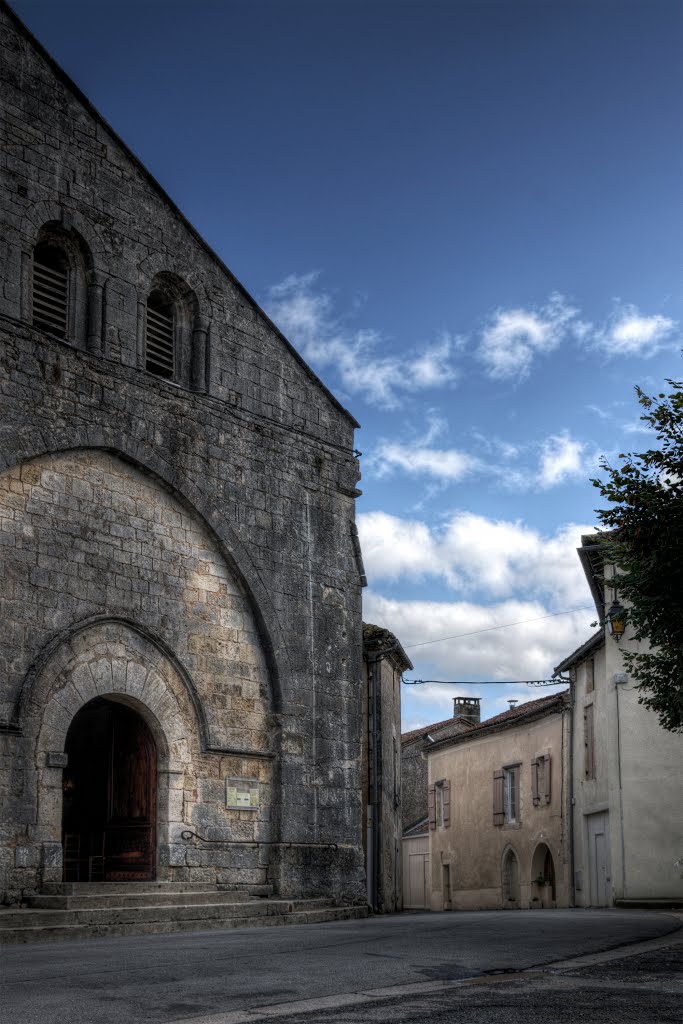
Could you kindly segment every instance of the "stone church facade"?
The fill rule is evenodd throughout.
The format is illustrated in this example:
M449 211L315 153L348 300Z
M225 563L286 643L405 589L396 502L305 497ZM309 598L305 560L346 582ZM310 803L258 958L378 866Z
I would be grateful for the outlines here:
M354 450L354 419L332 396L87 100L2 3L0 7L0 98L3 140L0 173L0 382L1 406L0 485L0 888L7 903L59 880L169 879L292 896L328 896L364 903L360 750L362 726L361 566L353 515L359 469Z

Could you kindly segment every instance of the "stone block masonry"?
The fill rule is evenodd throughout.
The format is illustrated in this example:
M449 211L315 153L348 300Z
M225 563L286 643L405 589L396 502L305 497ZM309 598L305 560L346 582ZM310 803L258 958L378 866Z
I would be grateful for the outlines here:
M331 395L120 140L5 6L0 3L0 101L4 144L0 158L0 603L0 798L0 888L9 902L63 875L70 855L65 845L65 787L75 786L66 750L77 750L74 722L87 706L124 704L145 722L157 755L152 821L155 877L253 887L269 885L284 895L363 899L360 739L362 703L360 580L352 537L358 466L353 449L354 420ZM64 330L50 331L36 319L35 263L56 252L66 268ZM148 313L160 295L172 311L171 376L150 372ZM251 810L226 806L227 778L257 779L259 804ZM82 826L72 871L102 870ZM125 818L111 793L109 809L92 813L107 836ZM122 850L116 870L129 870L142 849ZM238 842L310 844L303 847L229 845ZM132 802L125 827L134 834Z

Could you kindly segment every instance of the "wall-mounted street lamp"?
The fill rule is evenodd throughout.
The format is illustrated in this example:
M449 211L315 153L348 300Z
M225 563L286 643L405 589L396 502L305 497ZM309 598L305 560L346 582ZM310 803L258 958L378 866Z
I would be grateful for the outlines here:
M606 614L606 620L609 632L618 644L625 631L626 623L626 609L617 601L616 596Z

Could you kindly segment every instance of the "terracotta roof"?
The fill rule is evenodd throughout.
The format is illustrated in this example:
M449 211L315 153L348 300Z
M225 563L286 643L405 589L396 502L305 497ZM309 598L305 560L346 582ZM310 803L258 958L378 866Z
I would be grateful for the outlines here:
M538 714L555 706L562 706L569 691L565 690L557 693L526 702L498 715L492 717L467 731L466 735L462 734L437 740L429 749L434 750L449 743L474 738L480 734L485 734L487 731L505 727L523 719Z
M401 743L404 744L425 736L426 733L431 733L454 723L459 723L466 727L468 730L474 728L474 724L462 716L452 716L451 718L435 723L429 724L414 730L401 734Z
M406 838L429 834L429 818L425 818L403 831L403 837Z

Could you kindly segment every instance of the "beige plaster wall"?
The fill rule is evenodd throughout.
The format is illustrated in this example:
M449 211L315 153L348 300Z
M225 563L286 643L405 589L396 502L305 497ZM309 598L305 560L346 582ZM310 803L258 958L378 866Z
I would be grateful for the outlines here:
M531 882L537 873L540 844L546 844L553 857L556 880L556 906L568 905L568 879L566 789L563 785L562 763L568 758L568 715L556 712L532 722L521 722L498 732L469 739L430 753L428 757L429 784L444 779L450 781L450 823L446 828L430 830L431 888L431 909L503 909L539 907L552 903L549 892ZM520 821L513 824L493 825L493 774L495 770L520 762ZM531 762L537 754L550 751L552 779L550 803L532 804ZM510 847L519 859L519 901L511 906L503 897L503 858Z
M576 667L574 725L575 732L574 807L576 904L587 907L591 902L587 820L591 814L603 811L609 814L609 832L611 900L683 899L683 881L680 868L673 863L683 856L683 799L680 792L683 775L683 736L667 732L660 727L657 716L638 703L638 691L632 679L626 674L625 682L616 682L626 673L621 651L639 649L628 629L620 645L607 635L604 647L595 654L595 690L586 693L586 660ZM583 778L583 710L586 703L593 703L595 719L596 777L592 782Z

